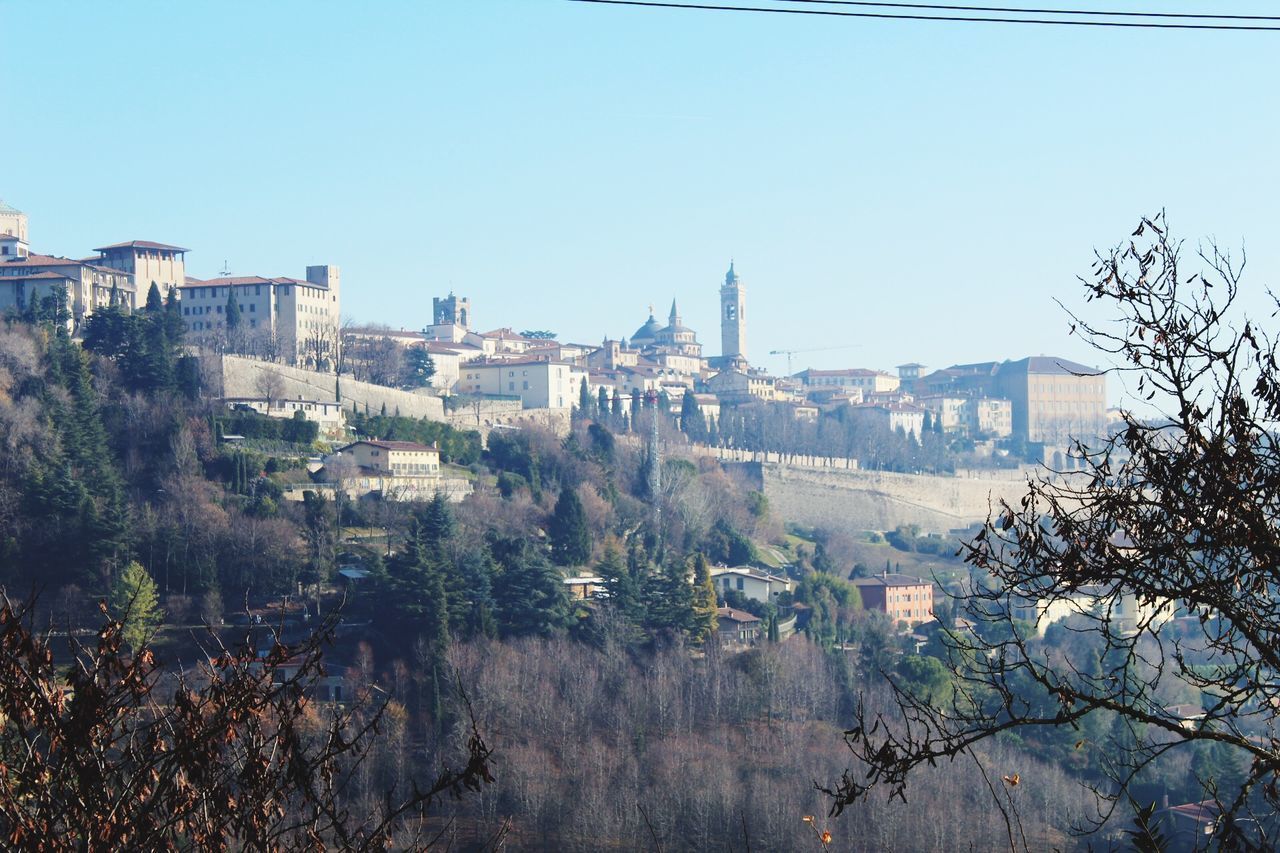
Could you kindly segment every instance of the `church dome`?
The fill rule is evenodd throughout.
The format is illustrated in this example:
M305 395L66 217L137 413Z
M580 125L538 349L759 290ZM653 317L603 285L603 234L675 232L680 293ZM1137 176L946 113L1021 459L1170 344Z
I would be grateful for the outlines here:
M640 343L652 342L661 328L652 313L650 313L648 319L631 337L632 346L635 346Z

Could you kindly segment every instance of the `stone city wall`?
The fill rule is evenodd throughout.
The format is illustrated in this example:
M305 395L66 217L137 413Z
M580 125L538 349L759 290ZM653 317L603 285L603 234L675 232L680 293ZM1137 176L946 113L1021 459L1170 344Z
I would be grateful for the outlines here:
M1026 491L1026 477L934 476L859 470L816 470L781 464L763 464L756 466L759 483L777 517L808 526L833 529L887 531L900 525L917 524L923 532L942 533L986 520L988 514L1002 499L1016 505Z
M331 401L335 399L335 379L333 375L275 363L231 355L207 356L211 363L205 373L206 379L225 397L266 397L263 389L272 384L278 384L275 394L280 398ZM427 393L411 392L358 381L343 375L339 385L343 408L350 412L353 405L372 414L379 414L385 404L387 413L436 421L445 421L443 401Z

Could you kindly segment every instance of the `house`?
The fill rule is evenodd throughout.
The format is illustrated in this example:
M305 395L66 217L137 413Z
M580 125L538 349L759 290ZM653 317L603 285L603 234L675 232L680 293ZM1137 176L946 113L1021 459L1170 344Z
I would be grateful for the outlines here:
M905 622L912 626L934 620L933 603L933 582L905 575L886 572L879 575L853 580L861 596L864 609L883 613L894 622Z
M725 593L732 591L740 592L749 599L761 602L767 602L777 597L781 592L792 592L792 582L788 579L750 566L716 567L710 571L713 585L723 598Z
M722 642L746 644L752 643L759 639L762 623L759 618L747 612L728 607L719 607L717 611L718 635Z
M297 399L271 399L263 397L231 397L223 399L224 404L232 409L251 410L265 416L281 419L291 419L298 416L318 424L321 434L332 437L341 433L345 423L345 414L340 403L336 401L324 401Z
M1037 635L1042 635L1049 625L1075 615L1086 615L1090 618L1108 623L1110 630L1118 634L1133 634L1141 625L1157 629L1172 619L1176 613L1177 603L1171 600L1150 601L1128 590L1089 585L1054 597L1014 596L1011 600L1010 615L1014 618L1034 625Z
M123 271L131 275L143 301L152 283L156 284L160 293L165 296L171 288L180 288L185 282L185 254L190 249L141 239L100 247L93 250L99 253L98 265Z
M345 492L354 497L376 494L386 500L423 501L442 493L449 501L459 501L472 491L471 483L465 479L444 477L441 469L439 449L414 442L398 441L361 440L345 446L325 460L325 466L316 474L321 482L315 486L306 486L302 490L327 487Z

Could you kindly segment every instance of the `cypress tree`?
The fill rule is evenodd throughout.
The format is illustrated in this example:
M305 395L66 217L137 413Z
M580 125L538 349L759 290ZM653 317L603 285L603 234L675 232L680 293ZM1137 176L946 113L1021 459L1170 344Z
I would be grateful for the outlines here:
M598 415L602 417L611 411L609 391L603 386L598 389L597 408ZM613 413L620 414L620 410Z
M157 283L152 281L146 298L145 307L147 314L152 315L160 313L163 309L163 300Z
M551 519L548 532L551 540L553 558L561 565L581 565L589 559L592 545L591 538L584 509L576 491L566 483L562 488Z
M242 323L242 318L240 309L234 293L234 288L228 288L229 293L225 310L226 320L225 320L228 333L238 331ZM148 300L150 304L150 297Z
M584 375L580 383L579 400L579 405L580 415L584 417L590 416L591 412L592 397L589 390L587 379Z

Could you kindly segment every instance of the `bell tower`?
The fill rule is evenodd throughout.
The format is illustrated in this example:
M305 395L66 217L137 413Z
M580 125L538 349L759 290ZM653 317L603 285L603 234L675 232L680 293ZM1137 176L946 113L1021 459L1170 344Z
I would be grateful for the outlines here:
M720 289L721 319L722 358L726 362L746 362L745 288L741 280L735 272L732 262Z

